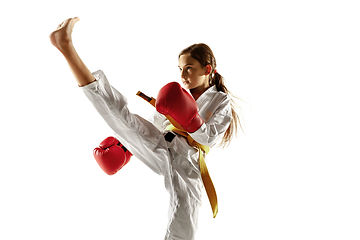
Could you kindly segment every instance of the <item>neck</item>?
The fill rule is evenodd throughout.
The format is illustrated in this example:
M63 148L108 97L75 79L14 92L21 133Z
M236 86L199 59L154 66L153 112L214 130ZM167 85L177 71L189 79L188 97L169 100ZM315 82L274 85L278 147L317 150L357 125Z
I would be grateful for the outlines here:
M194 89L190 89L190 91L195 100L196 100L211 86L207 85L209 86L200 86Z

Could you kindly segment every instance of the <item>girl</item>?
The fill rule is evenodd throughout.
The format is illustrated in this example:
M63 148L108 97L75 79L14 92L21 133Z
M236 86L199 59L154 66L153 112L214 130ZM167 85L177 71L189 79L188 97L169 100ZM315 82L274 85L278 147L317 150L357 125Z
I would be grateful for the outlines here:
M80 87L106 122L114 131L117 138L136 158L140 160L156 173L164 176L165 186L170 195L169 220L165 239L175 239L192 240L195 236L203 184L200 170L198 149L189 145L187 140L174 132L165 129L170 123L164 115L159 113L158 100L163 97L167 102L161 102L165 109L171 103L180 101L175 95L159 97L166 89L160 90L157 101L157 110L148 121L130 112L127 107L127 102L123 95L111 86L101 70L91 73L77 54L73 45L71 35L74 25L80 19L76 17L67 20L60 24L56 30L50 36L51 43L63 54ZM222 137L221 145L225 147L230 141L232 136L236 131L239 120L221 76L216 70L216 61L210 48L204 44L195 44L182 51L179 55L179 67L183 86L190 91L192 97L188 98L189 103L180 102L180 106L195 104L195 115L196 121L192 121L189 126L182 126L189 131L190 137L200 144L211 147ZM177 111L181 118L186 115L186 111L181 112ZM187 93L182 93L180 88L181 97L187 98ZM169 133L174 136L169 138Z

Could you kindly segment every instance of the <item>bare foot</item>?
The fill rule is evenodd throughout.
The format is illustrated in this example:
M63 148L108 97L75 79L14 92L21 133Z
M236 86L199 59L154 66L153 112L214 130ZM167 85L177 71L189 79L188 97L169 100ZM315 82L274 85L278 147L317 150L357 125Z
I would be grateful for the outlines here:
M64 21L59 25L58 24L57 30L51 33L49 37L51 42L56 48L62 52L63 52L65 48L69 46L69 44L72 44L72 38L71 36L75 23L81 20L77 17L73 18L70 18Z

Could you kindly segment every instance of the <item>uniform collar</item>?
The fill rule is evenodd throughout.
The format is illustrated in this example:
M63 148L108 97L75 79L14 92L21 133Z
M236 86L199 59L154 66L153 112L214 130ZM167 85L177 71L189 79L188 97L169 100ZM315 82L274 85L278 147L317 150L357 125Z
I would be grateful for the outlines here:
M205 92L200 95L200 97L196 100L196 104L197 103L199 107L204 103L204 101L208 100L209 96L213 94L214 93L218 92L216 88L216 85L214 85L212 86L205 91Z

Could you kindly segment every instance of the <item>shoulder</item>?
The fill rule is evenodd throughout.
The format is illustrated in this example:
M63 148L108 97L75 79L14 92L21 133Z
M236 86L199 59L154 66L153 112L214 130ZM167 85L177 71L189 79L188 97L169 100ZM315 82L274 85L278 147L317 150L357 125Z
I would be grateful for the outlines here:
M232 107L232 103L231 98L227 93L220 91L217 90L216 86L213 86L213 97L210 103L208 104L213 105L214 110L213 111L218 114L223 115L230 115L232 111L231 112Z
M217 90L216 86L212 86L204 92L197 101L197 104L200 105L206 105L206 103L213 102L219 103L225 101L230 101L229 95L225 93Z
M217 90L216 86L212 86L211 89L210 93L212 98L211 101L214 102L218 103L218 104L223 106L232 104L231 103L231 99L229 95L227 93L220 91Z
M229 96L225 93L217 90L215 86L211 86L202 96L201 95L197 102L199 109L200 115L204 120L206 122L212 117L214 117L218 115L230 115L231 111L231 100Z

